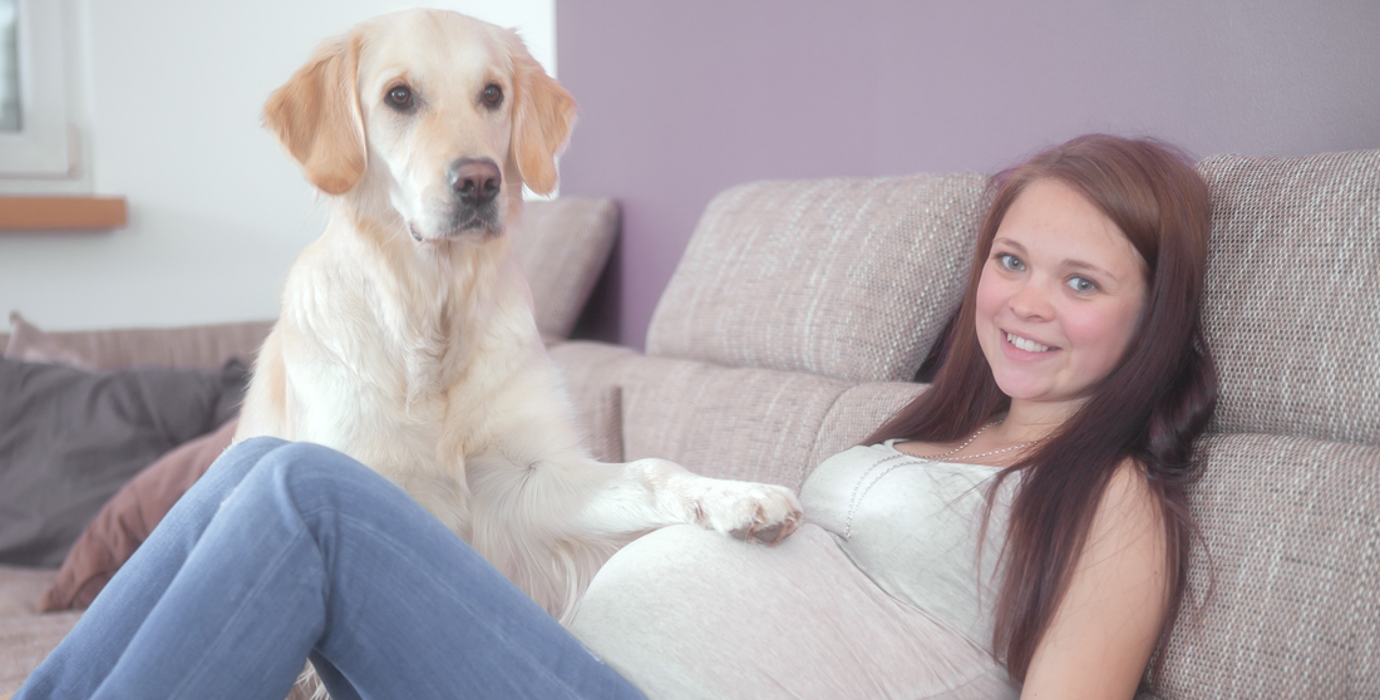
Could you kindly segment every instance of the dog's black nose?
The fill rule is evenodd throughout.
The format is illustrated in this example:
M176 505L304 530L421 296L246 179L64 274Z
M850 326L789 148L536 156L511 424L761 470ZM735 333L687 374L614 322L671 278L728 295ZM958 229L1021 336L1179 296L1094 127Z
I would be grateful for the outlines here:
M469 205L481 205L490 202L498 195L502 182L501 173L496 163L490 159L474 159L467 158L454 161L448 170L448 174L452 188L461 201Z

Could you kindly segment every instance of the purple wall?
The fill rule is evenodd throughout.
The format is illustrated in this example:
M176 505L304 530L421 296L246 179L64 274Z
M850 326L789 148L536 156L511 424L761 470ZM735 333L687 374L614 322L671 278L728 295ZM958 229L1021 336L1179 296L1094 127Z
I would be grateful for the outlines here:
M1160 136L1200 156L1228 152L1264 156L1380 147L1380 4L1373 0L1259 0L1128 2L1081 0L977 0L966 2L863 0L747 1L557 0L557 47L560 78L581 104L581 118L562 164L562 193L616 197L624 211L622 240L583 323L582 334L641 348L649 319L704 207L715 192L753 179L885 175L963 170L993 172L1044 146L1090 131Z

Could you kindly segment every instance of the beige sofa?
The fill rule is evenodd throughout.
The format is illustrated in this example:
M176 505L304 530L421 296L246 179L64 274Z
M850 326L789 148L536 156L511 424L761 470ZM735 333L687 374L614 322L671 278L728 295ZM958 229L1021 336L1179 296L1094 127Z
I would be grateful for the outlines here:
M1196 449L1205 471L1189 496L1207 548L1197 548L1190 575L1195 594L1164 649L1165 670L1155 694L1164 698L1380 698L1380 291L1380 150L1289 159L1214 156L1198 165L1213 189L1215 215L1205 305L1206 332L1221 376L1221 401L1210 432ZM711 202L653 318L644 354L599 342L552 340L551 353L566 371L570 392L597 453L610 461L662 455L708 475L770 481L797 488L819 460L858 441L923 387L910 381L956 304L987 184L981 175L953 175L756 183L730 189ZM72 622L72 613L45 619L24 611L24 595L36 596L46 572L0 571L0 698Z

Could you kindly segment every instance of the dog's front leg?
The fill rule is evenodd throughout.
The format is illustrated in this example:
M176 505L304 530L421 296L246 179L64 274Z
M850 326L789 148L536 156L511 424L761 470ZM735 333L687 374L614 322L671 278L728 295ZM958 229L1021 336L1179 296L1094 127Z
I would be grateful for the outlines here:
M643 459L617 466L618 474L588 502L580 517L587 528L612 535L643 532L670 524L693 523L747 541L774 544L792 533L802 518L801 507L794 494L787 488L775 485L709 478L694 474L672 462L660 459Z

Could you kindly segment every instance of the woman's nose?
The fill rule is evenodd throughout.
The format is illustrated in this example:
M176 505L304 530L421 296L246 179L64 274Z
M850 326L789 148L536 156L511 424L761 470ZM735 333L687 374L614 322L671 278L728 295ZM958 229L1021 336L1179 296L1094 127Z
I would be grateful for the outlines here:
M1053 307L1043 286L1032 280L1020 285L1011 296L1009 303L1012 311L1020 317L1035 320L1049 320L1052 316Z

